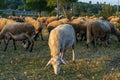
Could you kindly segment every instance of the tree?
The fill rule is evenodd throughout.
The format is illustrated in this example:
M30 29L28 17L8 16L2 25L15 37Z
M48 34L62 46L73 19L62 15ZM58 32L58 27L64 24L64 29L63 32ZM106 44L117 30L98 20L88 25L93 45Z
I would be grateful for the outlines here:
M26 2L27 8L32 10L39 11L46 11L44 10L48 7L46 7L47 3L47 0L26 0Z
M5 7L5 0L0 0L1 1L0 4L0 9L6 8Z
M24 10L25 12L26 8L26 0L21 0L21 4L19 5L18 6L18 10Z
M105 18L109 17L109 16L113 15L114 12L113 11L112 6L108 5L103 5L102 8L101 12L100 10L100 15L104 17Z
M64 5L67 4L74 2L77 2L79 0L58 0L60 2L58 3ZM47 0L47 6L56 6L57 4L57 0L51 0Z
M18 9L18 6L22 4L22 1L20 0L5 0L5 5L7 5L7 9L15 9L13 10Z
M67 17L66 11L68 7L70 7L70 4L72 5L73 2L77 2L77 0L48 0L47 2L47 6L52 7L50 6L55 6L53 7L57 6L57 3L58 3L59 8L58 9L58 10L62 9L63 12L65 17ZM57 1L58 1L59 2L57 2ZM58 13L58 15L59 15L59 14ZM69 5L69 6L68 6L68 5Z

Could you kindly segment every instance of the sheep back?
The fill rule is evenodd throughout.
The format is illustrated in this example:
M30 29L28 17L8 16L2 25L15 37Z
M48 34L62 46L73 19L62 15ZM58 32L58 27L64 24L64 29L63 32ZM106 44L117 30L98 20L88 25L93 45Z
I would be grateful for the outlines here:
M31 36L31 35L35 33L35 31L34 26L28 23L17 23L15 24L10 24L4 25L6 26L2 29L1 34L4 34L8 32L13 33L11 34L16 35L22 33L26 33Z
M47 26L50 22L54 21L56 21L60 18L54 16L52 17L47 18L46 23Z
M47 29L50 34L50 32L51 30L60 25L63 24L61 21L52 21L54 22L50 22L47 26Z
M103 39L107 39L108 40L111 30L109 24L101 20L94 20L96 21L92 21L88 23L87 30L87 44L91 42L92 40L92 38L97 38L95 39L99 38ZM106 37L107 37L108 38L106 38Z
M59 51L62 50L72 47L73 43L74 45L76 41L75 34L74 30L72 26L68 24L64 24L60 25L51 31L49 39L49 46L51 51L51 55L52 57L57 56L59 56L57 55L61 52Z
M37 21L45 23L47 19L47 17L39 17L38 16Z

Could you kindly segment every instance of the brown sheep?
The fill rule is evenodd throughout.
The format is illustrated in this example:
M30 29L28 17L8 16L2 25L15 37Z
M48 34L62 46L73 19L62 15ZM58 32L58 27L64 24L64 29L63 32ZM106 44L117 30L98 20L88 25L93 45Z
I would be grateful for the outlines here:
M7 19L3 18L0 18L0 32L3 28L5 24L6 26Z
M71 21L70 20L66 18L61 18L63 19L58 20L65 24L67 24Z
M106 19L109 21L113 18L115 18L115 16L111 16Z
M41 23L35 20L30 17L25 17L25 22L29 22L30 23L34 26L36 33L35 38L34 36L34 40L38 40L37 39L40 33L41 36L41 39L44 40L43 38L42 31L43 27L47 26L43 23Z
M117 29L115 25L114 24L107 21L103 21L107 23L108 23L111 29L111 34L116 36L119 42L120 42L120 31L118 30Z
M118 29L115 33L115 35L117 36L119 43L120 41L120 31Z
M56 17L55 16L47 18L46 23L47 26L50 22L59 20L59 17Z
M78 20L73 20L75 21L71 21L71 23L70 23L73 27L75 31L76 37L76 41L78 41L77 35L81 35L81 41L83 38L83 36L86 41L86 31L87 23L89 23L83 20L82 21Z
M71 21L77 18L78 17L72 16L70 19Z
M50 31L56 27L62 24L64 24L60 21L52 21L54 22L50 22L47 26L48 33L50 34Z
M94 20L96 21L92 21L88 23L87 30L87 46L88 48L88 44L92 42L93 42L93 46L96 47L96 40L99 39L103 40L103 38L106 42L106 46L108 46L109 36L110 38L111 29L109 25L109 24L106 23L101 20Z
M46 22L47 18L48 17L39 17L38 16L37 21L44 23Z
M12 20L4 18L0 18L0 32L6 24L15 24L16 22ZM5 40L3 38L4 42L5 44Z
M118 17L114 17L116 18L113 18L109 21L115 24L116 24L120 22L120 18Z
M15 24L16 22L15 21L3 18L0 18L0 32L6 24Z
M7 39L7 42L5 46L4 51L6 51L8 43L10 42L8 41L12 39L13 40L14 50L16 50L16 49L15 41L19 40L17 41L22 40L23 41L24 40L28 40L30 43L30 51L31 53L34 43L31 37L32 37L32 36L35 32L34 26L28 23L17 23L15 24L8 24L4 26L4 27L0 33L0 40L3 39Z
M21 17L17 16L9 16L8 19L11 19L17 22L24 22L24 17L20 16Z

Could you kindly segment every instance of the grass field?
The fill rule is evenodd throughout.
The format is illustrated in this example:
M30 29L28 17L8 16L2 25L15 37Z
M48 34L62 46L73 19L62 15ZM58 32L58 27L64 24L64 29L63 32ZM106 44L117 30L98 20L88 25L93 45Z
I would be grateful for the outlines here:
M62 67L60 75L54 75L53 70L53 69L51 66L45 67L50 58L50 51L49 49L47 40L43 41L42 42L40 38L37 42L36 40L34 47L33 52L26 51L21 45L21 42L17 42L17 49L15 52L13 49L12 40L11 42L8 46L8 48L6 52L3 51L4 45L2 42L0 45L0 80L120 80L120 43L118 43L114 37L113 37L111 41L110 47L101 46L97 46L97 48L93 49L92 46L88 49L86 48L85 41L79 41L76 45L75 51L76 55L76 63L72 63L72 61L71 50L68 50L64 57L64 61L65 60L67 64L65 65L61 64L61 69Z

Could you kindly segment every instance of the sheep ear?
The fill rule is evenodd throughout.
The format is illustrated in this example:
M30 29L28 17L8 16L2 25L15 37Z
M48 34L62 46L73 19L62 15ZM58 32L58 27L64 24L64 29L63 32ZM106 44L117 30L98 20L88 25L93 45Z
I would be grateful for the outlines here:
M51 60L52 62L51 58L46 65L47 67L50 63L51 65Z
M67 64L66 63L61 57L61 61L63 64Z

